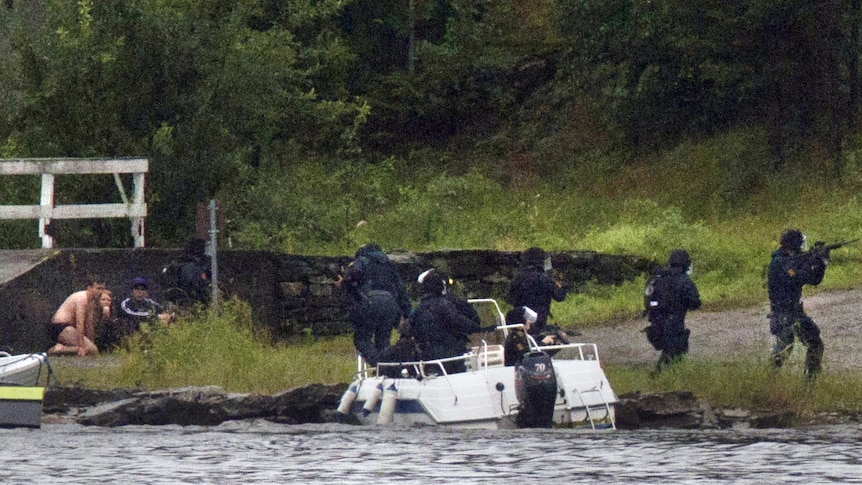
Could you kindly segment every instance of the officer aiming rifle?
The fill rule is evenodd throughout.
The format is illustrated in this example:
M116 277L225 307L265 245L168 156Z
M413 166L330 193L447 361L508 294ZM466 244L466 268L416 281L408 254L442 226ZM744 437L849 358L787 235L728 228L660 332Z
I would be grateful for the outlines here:
M816 242L810 250L804 252L805 237L798 229L792 228L785 231L780 238L780 247L771 254L767 284L770 302L769 327L771 333L776 337L771 359L776 367L781 367L790 353L796 340L807 347L805 362L805 373L810 380L820 372L824 345L820 335L820 329L805 312L801 300L803 285L818 285L823 279L831 251L857 241L857 239L827 245L822 242Z

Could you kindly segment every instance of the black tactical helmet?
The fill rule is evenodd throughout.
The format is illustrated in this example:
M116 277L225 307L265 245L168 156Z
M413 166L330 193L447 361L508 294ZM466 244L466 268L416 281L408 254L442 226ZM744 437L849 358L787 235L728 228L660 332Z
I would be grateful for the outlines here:
M670 254L668 261L668 265L671 267L677 267L686 268L691 265L691 261L690 257L688 253L685 249L674 249Z
M374 253L382 253L382 249L376 243L370 243L363 246L358 249L355 255L356 258L365 256L366 258Z
M505 316L505 324L510 325L520 324L524 322L524 316L523 307L514 307L507 312Z
M532 267L543 267L546 259L546 254L544 250L540 248L536 247L532 247L522 252L522 260L525 266Z
M420 274L416 281L419 283L422 295L440 295L445 294L447 285L446 283L447 279L445 275L436 269L431 269Z
M794 229L788 229L780 236L780 247L785 250L800 251L804 243L804 236L798 229L792 228Z
M537 319L537 313L528 307L522 306L515 307L508 311L505 317L505 323L508 325L522 324L526 322L533 324Z

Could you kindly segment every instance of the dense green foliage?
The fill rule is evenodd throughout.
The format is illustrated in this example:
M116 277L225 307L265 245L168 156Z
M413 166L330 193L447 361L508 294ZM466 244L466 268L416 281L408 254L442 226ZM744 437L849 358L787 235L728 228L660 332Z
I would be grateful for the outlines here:
M366 104L347 93L343 85L346 69L353 58L333 24L336 1L316 2L316 6L286 10L270 20L260 2L242 1L211 3L138 0L105 2L56 0L21 6L1 13L5 36L9 44L2 81L4 106L0 122L1 154L6 157L96 157L147 156L152 160L149 184L151 242L180 241L189 234L195 203L214 196L226 181L235 180L242 167L258 167L267 162L288 165L310 153L337 154L350 152L355 144L354 135L367 111ZM58 189L57 197L86 202L110 195L114 187L94 179L93 186L79 183Z
M148 238L151 245L178 245L191 231L196 204L217 196L225 207L231 243L236 247L270 247L299 252L342 252L357 245L356 223L384 214L389 228L418 218L425 231L402 238L378 233L387 246L493 245L483 233L453 234L443 211L461 211L463 203L488 205L481 216L513 234L512 247L529 238L538 244L566 246L572 241L545 233L550 225L539 212L527 226L511 223L512 206L541 209L542 203L520 189L540 187L549 204L583 214L599 210L587 201L566 201L567 192L609 180L625 167L653 168L659 154L680 149L705 136L726 136L710 147L717 158L697 157L712 165L717 190L700 199L694 208L729 211L758 197L763 179L802 163L818 162L818 173L837 181L853 161L858 100L859 1L774 0L713 2L670 0L655 2L564 0L334 0L316 1L230 0L216 4L169 0L43 0L39 2L5 2L0 14L0 158L147 156L150 160ZM62 222L57 244L73 246L129 246L124 221ZM69 177L57 189L61 201L91 202L118 198L109 177ZM0 199L31 204L38 198L38 179L12 180L0 179ZM29 222L4 222L0 242L5 247L36 246ZM758 134L740 142L733 132Z
M635 145L665 146L678 140L679 134L712 133L745 119L756 119L769 125L771 146L779 163L799 146L800 138L813 135L837 153L841 148L841 133L851 129L846 118L853 117L847 101L858 102L848 95L858 74L855 64L859 54L855 31L859 27L858 6L847 2L822 2L799 0L709 2L696 0L667 0L655 2L561 0L557 3L562 32L570 49L569 59L576 87L593 95L591 100L606 126L615 128L611 134Z

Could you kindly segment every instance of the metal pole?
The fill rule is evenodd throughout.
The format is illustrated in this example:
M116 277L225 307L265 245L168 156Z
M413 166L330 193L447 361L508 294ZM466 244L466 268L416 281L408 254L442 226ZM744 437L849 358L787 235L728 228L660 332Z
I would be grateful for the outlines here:
M218 276L217 253L217 236L218 230L216 226L216 208L217 210L215 199L211 199L209 206L210 214L210 231L209 229L210 239L211 267L212 282L211 283L212 298L211 299L213 307L218 311Z
M414 74L414 60L415 38L415 27L414 4L414 0L408 0L408 26L409 30L408 35L407 69L409 74Z

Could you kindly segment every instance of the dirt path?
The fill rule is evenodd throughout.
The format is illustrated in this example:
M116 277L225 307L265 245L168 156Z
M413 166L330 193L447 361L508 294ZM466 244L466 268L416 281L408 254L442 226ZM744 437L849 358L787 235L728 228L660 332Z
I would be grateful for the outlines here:
M747 353L754 353L766 359L771 351L774 339L768 329L768 303L747 309L717 312L695 311L688 314L686 321L687 327L691 329L690 346L690 358L729 361ZM820 293L803 299L806 311L820 328L825 347L824 366L825 371L852 370L862 370L862 289ZM585 329L581 340L598 343L600 359L607 364L637 364L652 365L657 361L659 353L653 350L641 330L649 323L644 319L632 319L605 327Z

